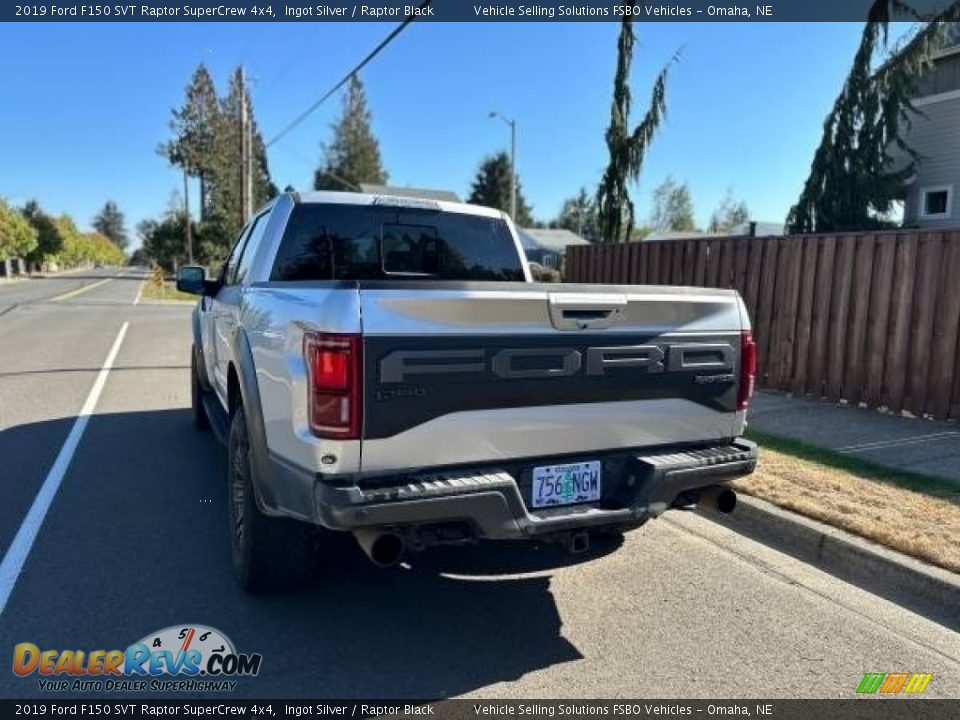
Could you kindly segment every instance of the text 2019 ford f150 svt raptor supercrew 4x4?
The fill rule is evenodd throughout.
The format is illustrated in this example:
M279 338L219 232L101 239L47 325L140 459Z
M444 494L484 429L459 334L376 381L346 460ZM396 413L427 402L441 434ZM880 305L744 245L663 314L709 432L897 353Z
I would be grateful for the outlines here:
M290 579L308 567L312 552L323 552L324 530L353 532L375 563L393 565L406 550L484 539L542 539L585 549L593 532L626 531L669 509L699 502L729 510L736 498L719 483L754 471L757 447L741 437L754 380L755 349L744 304L733 290L698 288L533 283L513 225L501 211L464 204L360 193L283 193L249 219L216 280L207 279L203 267L181 268L178 287L201 296L193 315L192 390L195 422L214 429L228 447L229 514L235 571L241 586L254 591Z

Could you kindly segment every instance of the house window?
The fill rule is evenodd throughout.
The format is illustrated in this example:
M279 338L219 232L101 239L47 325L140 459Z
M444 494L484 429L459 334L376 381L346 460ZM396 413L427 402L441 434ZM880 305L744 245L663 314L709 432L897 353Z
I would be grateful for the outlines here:
M951 186L929 187L921 190L921 218L926 219L946 218L951 216L952 198L953 187Z

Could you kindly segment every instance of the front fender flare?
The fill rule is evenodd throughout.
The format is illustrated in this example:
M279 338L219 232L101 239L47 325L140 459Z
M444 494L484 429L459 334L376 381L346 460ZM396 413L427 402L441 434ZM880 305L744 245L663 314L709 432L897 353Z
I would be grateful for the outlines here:
M203 357L203 344L199 313L199 304L193 308L191 315L191 320L193 336L193 351L196 356L196 365L199 382L202 389L206 392L212 391L212 385L208 376L206 363Z

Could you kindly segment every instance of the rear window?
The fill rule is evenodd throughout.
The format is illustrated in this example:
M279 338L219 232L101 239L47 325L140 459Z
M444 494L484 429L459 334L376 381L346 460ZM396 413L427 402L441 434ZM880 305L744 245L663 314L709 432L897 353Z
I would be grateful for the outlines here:
M521 260L507 225L502 219L408 207L316 204L305 203L294 207L279 248L271 275L272 281L317 280L411 279L433 278L447 280L524 281Z

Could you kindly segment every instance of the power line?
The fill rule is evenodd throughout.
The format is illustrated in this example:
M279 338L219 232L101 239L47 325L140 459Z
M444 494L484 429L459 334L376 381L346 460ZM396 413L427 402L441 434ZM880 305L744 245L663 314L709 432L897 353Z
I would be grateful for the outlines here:
M421 10L431 4L432 0L422 0L416 11L409 15L357 65L326 93L299 115L267 143L264 147L270 147L299 125L321 105L349 81L351 77L355 75L371 61L415 19Z

